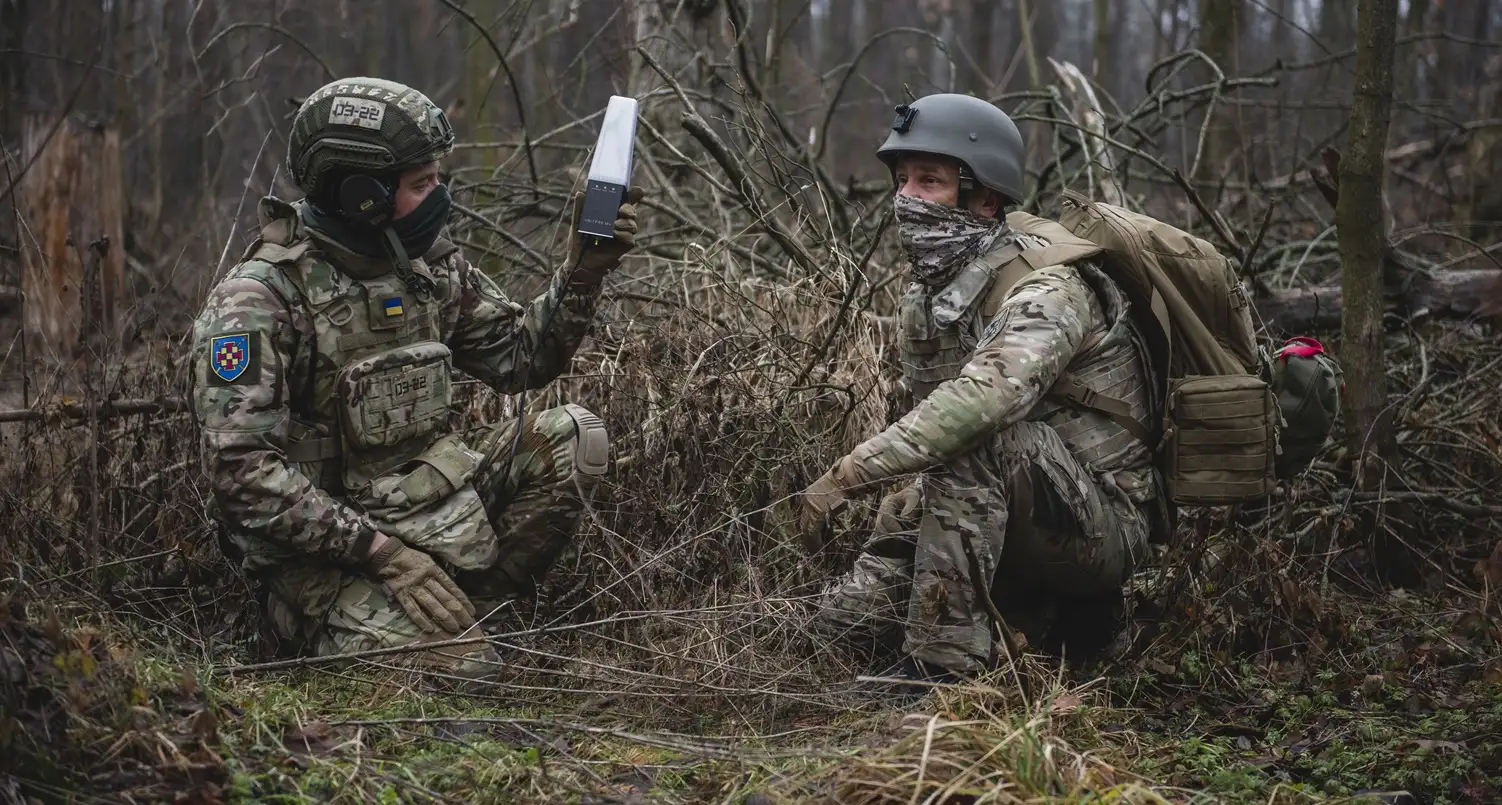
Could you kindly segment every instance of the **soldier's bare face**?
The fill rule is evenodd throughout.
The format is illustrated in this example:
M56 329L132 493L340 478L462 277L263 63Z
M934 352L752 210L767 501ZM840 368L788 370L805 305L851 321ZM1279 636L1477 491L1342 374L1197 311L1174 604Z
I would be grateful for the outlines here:
M394 218L401 218L409 214L421 204L439 183L439 165L437 161L407 169L400 175L394 201Z
M915 154L900 157L895 164L895 181L898 194L915 197L933 203L951 207L958 206L960 183L960 162L940 155ZM967 206L970 212L980 217L995 217L1001 207L1001 197L989 188L978 187L976 192L971 192Z
M895 166L897 193L950 207L956 206L958 201L960 171L958 162L934 156L911 155L900 157Z

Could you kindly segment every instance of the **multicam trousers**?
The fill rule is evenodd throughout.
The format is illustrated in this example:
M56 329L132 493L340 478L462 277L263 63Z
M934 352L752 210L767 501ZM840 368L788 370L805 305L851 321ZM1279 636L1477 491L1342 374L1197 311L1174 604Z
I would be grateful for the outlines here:
M576 405L549 409L527 417L514 460L505 466L516 436L516 419L466 432L464 441L487 458L474 481L501 549L489 568L459 572L446 568L482 616L504 598L531 592L569 544L608 459L608 447L600 420ZM267 575L269 619L277 637L288 642L297 654L327 655L453 639L455 634L424 634L380 585L348 567L288 566ZM485 642L399 656L416 665L436 666L463 677L482 677L495 672L499 658Z
M1118 592L1147 546L1148 517L1124 495L1112 495L1074 458L1055 431L1042 423L1022 422L998 434L989 444L920 477L921 516L904 531L876 534L848 573L825 592L819 616L823 626L845 636L880 637L881 633L902 633L902 651L924 662L964 673L984 669L992 659L992 624L985 603L973 582L970 548L982 581L995 587L993 598L1036 598L1048 595L1089 597Z

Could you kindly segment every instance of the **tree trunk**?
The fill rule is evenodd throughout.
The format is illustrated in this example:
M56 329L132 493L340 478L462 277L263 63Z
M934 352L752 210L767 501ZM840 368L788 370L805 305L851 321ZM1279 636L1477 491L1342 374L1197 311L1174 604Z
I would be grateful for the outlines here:
M1083 74L1074 64L1049 58L1049 62L1059 80L1073 117L1090 136L1083 138L1086 157L1088 189L1092 196L1106 203L1120 205L1125 203L1125 196L1117 182L1117 172L1114 157L1106 143L1107 119L1092 87Z
M1200 48L1220 69L1226 77L1238 73L1237 57L1238 30L1241 20L1240 0L1203 0L1201 10ZM1228 163L1239 147L1236 136L1235 109L1228 104L1221 102L1215 105L1199 162L1191 167L1190 178L1204 177L1214 183L1206 195L1206 201L1214 207L1219 197L1219 187L1231 172ZM1206 81L1215 79L1213 72L1206 70Z
M998 0L979 0L973 5L970 35L970 49L974 64L971 86L972 91L980 97L989 98L994 92L994 86L999 78L996 67L994 31Z
M930 62L928 70L931 82L937 91L950 92L955 90L955 77L951 68L954 37L953 11L947 3L934 4L934 18L930 24L929 16L925 14L925 26L936 35L929 43Z
M1433 45L1426 42L1415 42L1408 47L1412 57L1408 59L1403 75L1404 85L1409 101L1416 102L1423 100L1425 87L1422 78L1421 68L1424 62L1424 55L1430 51ZM1423 33L1426 27L1426 20L1431 4L1430 0L1409 0L1409 5L1404 24L1404 36L1411 37Z
M1335 214L1342 265L1342 359L1346 384L1345 405L1347 444L1359 490L1375 491L1395 480L1388 464L1396 459L1391 406L1387 406L1386 369L1383 339L1383 266L1387 243L1382 198L1385 153L1391 113L1397 0L1359 0L1355 84L1347 145L1339 166L1339 197ZM1403 565L1386 536L1389 527L1380 509L1363 530L1373 537L1373 559L1378 572L1386 576Z
M1313 50L1313 55L1317 57L1344 51L1352 47L1355 35L1352 25L1354 0L1321 0L1317 36L1318 43ZM1313 88L1316 94L1323 92L1326 98L1333 101L1347 90L1350 61L1334 63L1308 77L1318 82ZM1339 110L1323 110L1314 112L1315 130L1311 133L1317 138L1332 137L1347 118Z
M651 54L653 58L666 68L671 70L672 64L669 58L669 43L661 6L656 0L639 0L631 5L630 16L633 31L632 46L641 48ZM631 53L632 75L628 87L630 96L640 99L663 83L658 74L639 57Z
M1164 22L1167 18L1171 8L1176 9L1177 5L1176 0L1157 0L1151 20L1154 34L1154 46L1152 63L1156 63L1165 57L1173 45L1168 39L1168 33L1164 27Z
M17 51L22 48L27 19L28 0L16 0L16 2L0 2L0 47L8 52L0 53L0 96L8 100L0 105L0 141L10 142L19 124L19 118L16 100L21 97L20 90L24 85L24 74L26 66L26 57Z
M120 146L118 131L87 126L68 116L47 140L57 120L55 114L28 115L24 127L22 165L35 160L20 186L18 208L29 233L22 238L23 290L25 297L24 327L29 344L41 354L63 362L70 362L79 347L84 324L113 342L122 306L124 264ZM85 261L90 260L89 243L104 237L108 239L107 257L99 264L92 294L84 295ZM92 310L82 310L83 300L93 298Z
M1050 2L1035 0L1018 0L1018 19L1027 78L1027 89L1034 90L1041 88L1043 79L1042 70L1045 65L1042 59L1050 53L1057 40L1057 27L1054 21L1054 5ZM1048 152L1048 132L1045 126L1034 123L1021 126L1027 145L1027 164L1032 165L1046 164L1050 156Z
M1037 89L1042 82L1036 23L1044 9L1036 7L1037 0L1018 0L1018 23L1021 34L1024 63L1027 71L1027 89Z
M1483 127L1473 131L1466 146L1467 168L1459 184L1459 193L1454 205L1454 217L1464 224L1470 237L1487 238L1502 213L1502 167L1502 127ZM1487 119L1502 111L1502 56L1494 54L1488 57L1482 78L1471 82L1476 97L1475 119ZM1463 244L1454 244L1451 249L1455 255L1463 254L1468 247Z
M1117 85L1112 76L1114 57L1113 44L1120 32L1111 30L1111 0L1094 0L1093 15L1092 77L1108 96L1115 97Z

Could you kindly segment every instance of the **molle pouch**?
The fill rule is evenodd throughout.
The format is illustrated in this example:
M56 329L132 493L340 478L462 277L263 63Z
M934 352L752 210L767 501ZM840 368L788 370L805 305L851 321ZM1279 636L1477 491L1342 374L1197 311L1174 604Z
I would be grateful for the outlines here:
M924 309L921 293L905 299L899 313L903 335L900 358L904 377L913 387L916 400L925 397L934 387L957 376L966 364L976 341L954 325L955 317L949 317L943 322L934 321Z
M1250 502L1268 496L1275 485L1274 463L1277 451L1276 417L1277 411L1271 388L1262 378L1247 374L1188 376L1171 381L1168 395L1166 427L1162 445L1165 482L1170 499L1178 504L1213 506Z
M386 450L425 439L445 425L452 394L451 353L446 345L431 340L374 353L345 365L338 375L335 392L345 439L351 451Z
M370 517L378 530L445 561L459 570L482 570L494 563L499 553L499 542L472 481L483 460L482 454L467 447L457 435L451 434L437 440L428 448L406 463L373 479L353 496L354 500Z

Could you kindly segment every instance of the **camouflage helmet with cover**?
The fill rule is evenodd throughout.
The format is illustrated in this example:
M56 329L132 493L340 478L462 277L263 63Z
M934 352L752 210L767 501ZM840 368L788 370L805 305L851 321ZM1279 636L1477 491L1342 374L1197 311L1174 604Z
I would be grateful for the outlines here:
M296 185L311 197L320 193L324 181L332 175L355 173L386 175L398 170L442 158L452 151L456 136L444 112L424 94L406 85L383 79L367 77L353 77L332 81L312 93L301 105L292 124L286 164Z
M967 179L996 191L1015 204L1022 199L1025 146L1019 130L1011 118L991 103L973 96L951 93L927 95L911 103L897 106L891 132L876 153L894 172L897 159L906 153L920 152L947 156L962 162L962 191Z

